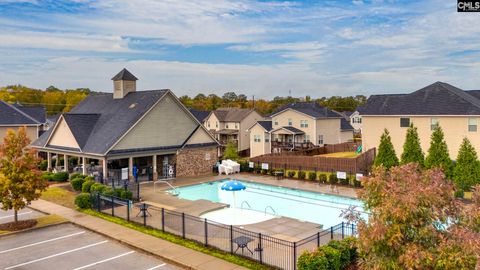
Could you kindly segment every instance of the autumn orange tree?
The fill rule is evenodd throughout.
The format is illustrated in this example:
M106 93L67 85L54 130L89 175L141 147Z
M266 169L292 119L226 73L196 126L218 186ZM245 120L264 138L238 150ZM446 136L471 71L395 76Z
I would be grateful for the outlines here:
M368 221L363 220L358 223L359 233L358 249L361 259L360 265L365 269L475 269L480 253L480 187L475 188L474 203L465 205L454 197L454 186L452 182L446 179L440 168L424 170L417 164L412 163L398 167L393 167L388 171L382 167L376 168L372 176L364 178L362 182L364 189L359 192L359 196L365 203L365 208L370 214Z
M9 129L3 143L0 146L0 201L2 210L14 210L14 221L18 223L18 211L22 209L32 201L38 199L47 186L47 182L41 178L41 173L37 166L40 161L36 154L35 150L26 148L30 142L27 136L25 127L19 129L17 134L14 130Z

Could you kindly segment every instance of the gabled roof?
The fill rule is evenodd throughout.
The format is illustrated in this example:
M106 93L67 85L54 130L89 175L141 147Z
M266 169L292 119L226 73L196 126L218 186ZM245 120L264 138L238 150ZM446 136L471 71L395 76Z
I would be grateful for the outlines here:
M210 113L216 114L215 115L220 122L240 122L252 112L255 110L251 109L231 108L220 108L218 109L213 111Z
M341 125L341 130L343 131L354 130L353 126L351 126L350 122L344 118L342 118L340 123Z
M272 121L270 120L271 121L265 120L267 121L257 121L257 123L261 126L268 132L272 130Z
M319 118L338 118L342 117L337 113L323 106L322 106L315 102L298 102L294 103L287 104L282 106L269 116L272 117L284 111L289 109L294 110L307 115L316 119Z
M281 127L271 131L272 132L274 132L281 129L288 131L290 133L295 135L304 134L305 132L301 130L291 126L283 126Z
M76 128L80 128L85 127L91 130L81 150L86 153L104 154L155 104L170 90L152 90L150 91L129 92L123 99L113 99L112 93L87 96L84 100L71 110L70 115L83 114L88 114L84 117L72 116L67 116L70 120L70 122L79 120L79 124L75 124L76 127L71 127L72 131ZM42 147L46 144L54 128L51 128L39 137L32 145ZM88 131L77 133L81 142Z
M465 91L446 83L441 82L437 82L409 94L371 95L366 104L359 108L360 115L480 115L480 105L479 92L475 90L471 91Z
M25 107L19 104L14 105L0 100L0 125L19 125L17 126L26 125L39 125L45 123L45 107Z
M120 80L134 81L138 80L135 76L126 69L124 68L116 75L111 79L115 81Z
M199 122L203 123L210 113L210 111L202 111L193 109L189 109L190 111L195 117Z
M62 115L74 136L80 148L83 148L88 139L90 134L101 115L99 114L80 114L69 113Z

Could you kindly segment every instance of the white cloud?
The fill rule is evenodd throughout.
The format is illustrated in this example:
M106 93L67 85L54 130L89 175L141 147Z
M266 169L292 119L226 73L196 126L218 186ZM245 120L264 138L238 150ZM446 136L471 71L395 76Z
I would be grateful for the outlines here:
M239 51L263 52L274 51L296 51L317 50L326 48L325 44L315 41L312 42L306 42L284 43L265 43L246 45L240 45L230 46L229 49Z

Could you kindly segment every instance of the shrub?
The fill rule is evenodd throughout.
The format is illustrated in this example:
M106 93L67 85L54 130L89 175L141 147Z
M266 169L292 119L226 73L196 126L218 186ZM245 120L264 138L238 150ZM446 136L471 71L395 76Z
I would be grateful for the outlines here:
M84 177L85 181L95 181L94 177L92 176L86 176Z
M100 183L94 183L90 188L90 192L92 193L96 192L103 193L106 188L106 186Z
M262 169L261 172L261 174L267 174L268 172L268 170Z
M296 173L295 171L288 171L287 175L290 179L291 178L295 177Z
M84 181L82 185L82 192L85 193L90 193L91 186L96 183L93 181Z
M351 237L344 239L340 241L331 241L326 245L319 247L316 251L312 252L307 251L302 254L299 258L297 264L299 270L334 269L346 269L350 265L355 262L357 258L356 239Z
M74 173L72 174L71 174L69 179L72 180L76 178L84 178L87 176L79 173Z
M338 181L337 177L335 173L331 173L333 174L330 174L328 179L330 184L337 184L338 182Z
M87 209L91 208L92 204L91 203L91 198L89 193L82 193L78 195L77 195L74 202L76 206L82 209ZM77 179L79 179L78 177Z
M464 191L460 189L461 190L457 190L454 192L454 196L457 198L464 198Z
M354 186L357 187L361 187L362 185L360 180L358 180L354 179Z
M309 180L315 181L317 177L315 176L317 176L316 172L309 172L308 177Z
M322 173L322 174L319 175L319 181L322 183L326 183L327 181L327 175Z
M112 187L108 186L104 186L104 188L102 192L101 193L102 195L107 196L116 196L116 192Z
M120 194L120 198L125 199L132 200L133 196L132 192L128 190L122 190Z
M42 171L46 171L48 166L48 162L47 160L43 160L38 164L38 168Z
M329 266L329 269L338 270L342 269L341 266L341 252L333 247L332 247L328 245L326 246L322 246L321 249L324 253L326 258L327 258Z
M43 179L47 181L51 181L53 180L53 176L54 174L50 172L44 172L41 177Z
M298 179L305 179L306 173L303 171L299 171L298 174Z
M72 188L76 191L80 191L82 190L82 186L85 181L83 178L76 178L70 181Z
M340 269L344 269L349 265L350 265L352 261L356 259L356 248L355 250L353 246L350 246L351 241L341 241L333 240L328 243L328 246L335 249L339 251L340 255L340 261L339 259L340 265Z
M305 251L299 258L297 264L297 269L300 270L329 270L329 264L327 259L321 251L317 251L313 252Z
M67 181L69 177L69 173L67 172L56 172L58 173L53 174L52 180L56 182L65 182Z
M348 185L349 184L349 180L348 176L344 179L338 179L338 182L343 185Z

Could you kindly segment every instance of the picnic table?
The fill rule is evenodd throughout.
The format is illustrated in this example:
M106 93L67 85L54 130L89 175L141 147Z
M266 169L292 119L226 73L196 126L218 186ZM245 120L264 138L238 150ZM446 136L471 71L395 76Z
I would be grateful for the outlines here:
M143 217L152 216L150 212L148 211L149 205L144 203L140 204L135 206L140 209L139 210L139 211L136 216L137 217L141 214L142 214L141 217Z
M244 249L247 249L253 256L253 252L248 248L248 243L249 243L255 240L254 239L243 235L238 237L237 237L232 240L233 243L237 244L237 247L235 251L233 252L235 253L240 249L242 250L242 254L244 253Z

